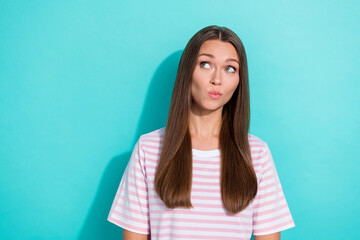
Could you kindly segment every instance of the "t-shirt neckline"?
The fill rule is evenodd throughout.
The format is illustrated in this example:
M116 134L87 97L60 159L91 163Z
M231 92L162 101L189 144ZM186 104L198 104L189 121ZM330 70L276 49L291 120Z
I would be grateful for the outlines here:
M206 150L201 150L192 148L192 151L193 155L200 156L218 156L220 153L220 149Z

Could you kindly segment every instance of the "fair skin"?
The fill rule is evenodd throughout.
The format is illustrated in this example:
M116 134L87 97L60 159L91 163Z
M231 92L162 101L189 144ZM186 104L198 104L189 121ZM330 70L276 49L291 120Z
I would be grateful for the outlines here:
M150 235L147 235L136 233L123 229L123 240L148 240ZM257 240L280 240L280 232L278 232L276 233L267 235L259 236L254 236L254 239Z
M199 51L197 62L192 76L191 87L192 103L190 111L189 122L189 127L193 148L201 150L210 150L219 148L219 135L221 123L221 116L223 107L231 98L239 83L239 59L236 51L232 44L227 42L223 42L218 40L208 40L203 43ZM218 99L214 99L209 96L209 91L217 91L222 94Z
M211 150L219 148L219 135L221 123L221 118L223 106L230 100L239 83L239 58L236 50L232 44L227 42L223 42L219 40L208 40L203 43L200 49L193 74L190 89L191 87L192 104L190 109L189 122L189 127L192 144L192 148L200 150ZM147 240L149 235L134 233L123 229L123 240ZM254 240L280 240L280 231L274 234L254 236ZM209 95L209 91L216 91L221 93L221 96L215 99Z
M149 239L149 235L141 234L126 230L127 229L123 229L123 240L147 240Z

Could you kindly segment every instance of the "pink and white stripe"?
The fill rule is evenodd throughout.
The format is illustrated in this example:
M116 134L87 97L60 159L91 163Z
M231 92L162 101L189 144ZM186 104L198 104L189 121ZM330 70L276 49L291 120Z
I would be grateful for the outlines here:
M295 225L285 198L272 156L267 144L256 136L249 134L249 140L254 168L258 179L258 193L250 205L240 213L233 215L226 212L222 205L219 182L220 156L220 149L205 151L193 149L193 180L191 196L191 201L194 207L190 209L182 208L168 209L158 197L154 189L154 176L161 149L165 128L161 128L152 132L140 136L134 148L130 159L119 186L107 220L129 231L144 234L151 234L151 239L222 239L220 240L231 239L249 240L252 234L257 235L263 235L281 231L294 227Z

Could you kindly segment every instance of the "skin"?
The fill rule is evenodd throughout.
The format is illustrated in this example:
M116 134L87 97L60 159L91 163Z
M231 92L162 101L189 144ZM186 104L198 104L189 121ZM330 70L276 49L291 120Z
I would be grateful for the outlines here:
M192 148L203 150L219 149L219 135L221 123L221 116L223 107L231 98L239 83L239 58L236 50L232 44L227 42L223 42L219 40L209 40L204 42L200 48L195 68L192 76L191 87L192 104L190 110L189 123L189 127L192 143ZM140 234L128 231L123 228L123 240L147 240L149 235ZM280 240L280 232L272 234L258 236L254 236L254 240ZM208 93L210 91L219 91L223 95L217 99L212 99Z
M123 229L123 239L126 240L148 240L150 235L139 234ZM257 240L280 240L280 232L277 232L277 233L266 235L258 236L254 236L254 239Z
M280 232L275 233L266 235L264 235L254 236L254 240L279 240L281 239Z
M123 240L146 240L150 239L149 237L150 235L141 234L129 231L125 229L123 229Z
M239 84L239 59L236 51L232 44L227 42L223 42L218 40L208 40L203 43L199 51L197 62L192 76L191 89L192 102L189 119L189 127L193 148L201 150L210 150L219 148L219 136L222 110L224 105L228 102ZM212 99L208 94L209 91L219 91L223 95L217 99Z

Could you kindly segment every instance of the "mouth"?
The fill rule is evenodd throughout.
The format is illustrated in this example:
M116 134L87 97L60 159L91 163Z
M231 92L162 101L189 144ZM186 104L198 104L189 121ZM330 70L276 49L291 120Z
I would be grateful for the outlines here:
M212 99L217 99L221 97L223 95L219 92L215 91L209 91L208 94Z

